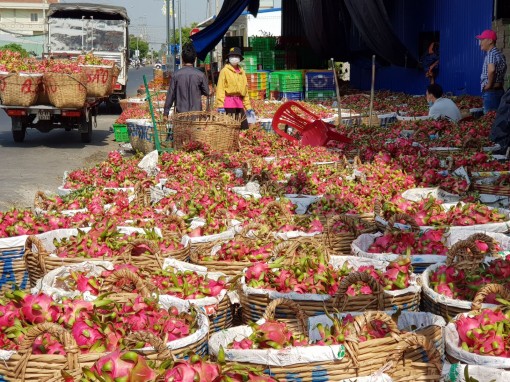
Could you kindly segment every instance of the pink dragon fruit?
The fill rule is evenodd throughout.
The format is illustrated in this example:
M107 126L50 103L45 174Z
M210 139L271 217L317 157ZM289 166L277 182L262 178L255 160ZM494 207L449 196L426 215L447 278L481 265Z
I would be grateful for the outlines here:
M56 322L59 312L59 310L55 303L50 296L43 294L31 295L27 293L21 302L21 307L20 309L23 317L28 323L35 324L46 322Z
M157 376L156 372L149 367L144 357L134 352L126 352L122 353L118 350L102 357L96 361L92 368L84 368L82 382L89 382L100 380L104 380L116 382L154 382Z

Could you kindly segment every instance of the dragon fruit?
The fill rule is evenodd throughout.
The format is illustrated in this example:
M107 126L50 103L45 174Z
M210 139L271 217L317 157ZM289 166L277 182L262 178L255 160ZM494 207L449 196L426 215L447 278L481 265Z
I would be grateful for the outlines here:
M86 382L100 381L125 382L155 382L157 374L154 370L150 368L144 357L134 352L122 352L117 350L97 360L91 368L84 367L81 381Z
M233 341L233 342L227 346L234 349L246 349L250 348L257 349L268 349L266 348L280 349L291 346L302 346L308 344L308 340L304 335L292 332L287 326L287 323L268 320L261 324L251 324L253 332L248 338Z

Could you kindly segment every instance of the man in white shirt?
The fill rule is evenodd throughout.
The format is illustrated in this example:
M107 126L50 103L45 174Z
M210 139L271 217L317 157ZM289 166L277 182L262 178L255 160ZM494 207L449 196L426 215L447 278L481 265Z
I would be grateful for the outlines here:
M436 84L432 84L427 87L426 94L426 99L429 104L430 108L428 116L435 119L442 117L446 117L456 122L457 122L461 119L461 115L460 111L456 105L452 100L447 98L443 98L443 91L440 85Z

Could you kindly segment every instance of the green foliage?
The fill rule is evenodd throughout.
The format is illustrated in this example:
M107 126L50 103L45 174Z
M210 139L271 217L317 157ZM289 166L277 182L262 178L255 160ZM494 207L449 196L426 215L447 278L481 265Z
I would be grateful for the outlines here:
M197 22L193 22L190 26L183 27L182 30L182 43L183 45L191 41L190 36L190 34L191 30L197 26ZM177 27L175 34L175 36L172 36L171 40L172 44L178 44L179 42L179 30Z
M21 57L27 57L29 56L29 52L22 47L21 45L15 43L11 43L0 47L1 52L2 51L7 51L7 50L11 51L18 52L23 56Z
M149 52L149 43L138 37L134 35L130 35L129 44L129 48L133 55L136 50L138 45L138 49L140 52L140 58L143 58L147 57L147 53Z

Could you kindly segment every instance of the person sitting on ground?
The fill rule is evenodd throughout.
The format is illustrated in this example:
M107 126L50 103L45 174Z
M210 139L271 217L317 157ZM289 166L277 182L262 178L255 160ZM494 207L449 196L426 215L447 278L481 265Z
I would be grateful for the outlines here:
M426 99L429 104L430 108L428 116L435 119L443 117L446 117L450 119L455 122L457 122L461 119L461 115L460 111L457 106L452 100L447 98L443 98L443 90L441 86L437 84L432 84L427 87L426 94Z

